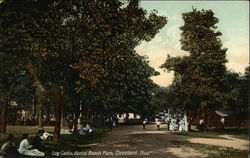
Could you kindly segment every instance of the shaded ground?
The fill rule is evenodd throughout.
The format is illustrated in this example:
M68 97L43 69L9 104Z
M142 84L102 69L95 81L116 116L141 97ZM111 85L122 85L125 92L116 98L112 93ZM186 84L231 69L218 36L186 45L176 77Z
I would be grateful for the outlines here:
M184 136L180 136L170 135L165 131L158 131L155 125L148 125L144 131L141 126L123 126L113 129L113 131L107 134L107 136L102 139L101 143L92 144L91 151L96 152L101 152L101 155L95 156L91 155L86 157L108 157L112 158L117 157L121 158L134 157L162 158L175 158L179 157L184 158L200 158L205 156L195 151L191 153L182 152L182 149L176 147L174 144L170 143L170 141L175 140L179 140L181 141L187 138Z
M107 133L100 129L94 136L88 137L84 136L62 135L62 139L61 143L51 142L44 143L55 152L51 154L46 154L46 157L72 157L72 155L81 155L76 158L90 157L89 158L101 157L108 158L133 158L137 157L154 158L201 158L205 157L212 158L232 158L236 157L241 158L245 158L248 150L248 141L246 140L238 139L229 135L218 135L213 138L223 138L221 139L204 138L192 137L185 135L179 135L177 131L173 133L166 131L166 130L163 124L160 131L156 129L156 125L147 125L146 130L142 130L142 126L122 126L113 129L113 131ZM20 135L25 132L27 132L31 135L35 135L35 127L19 127L17 126L8 128L8 133L12 133L18 136L17 144L19 144ZM6 139L6 135L0 135L0 144L4 142L3 140ZM52 130L52 128L48 127L48 131ZM104 137L102 135L106 133Z
M199 143L229 147L237 149L246 150L248 149L248 141L233 138L227 135L224 135L225 139L196 138L192 138L187 136L169 134L169 132L162 130L157 130L155 125L148 125L144 131L141 126L123 126L113 129L113 131L108 133L107 136L102 139L100 143L90 144L92 150L88 153L89 155L83 157L93 157L124 158L136 157L159 158L198 158L207 157L207 155L199 152L190 148L188 152L177 146L172 143L174 141L189 141L192 143Z

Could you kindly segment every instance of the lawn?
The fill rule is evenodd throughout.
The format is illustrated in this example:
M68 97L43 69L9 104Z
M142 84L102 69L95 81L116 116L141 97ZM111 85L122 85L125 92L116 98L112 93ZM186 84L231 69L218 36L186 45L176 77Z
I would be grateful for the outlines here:
M59 151L85 151L90 148L90 144L98 142L105 134L108 130L99 128L94 128L94 134L90 136L72 135L61 135L61 140L60 142L48 141L44 141L43 144L50 149L55 152ZM21 140L21 137L23 133L27 133L30 135L31 139L35 136L37 131L37 127L33 126L8 126L7 129L7 133L9 133L13 134L16 138L16 143L17 147ZM0 145L1 145L6 141L7 135L8 134L4 135L0 135ZM51 132L53 132L53 127L44 127L46 131ZM49 153L46 153L46 158L48 158L57 157L51 155L51 152L47 152ZM29 156L25 156L25 158L30 158Z
M240 139L247 140L249 139L248 130L246 129L224 129L226 130L218 129L211 129L206 133L205 133L201 131L182 132L171 132L171 134L176 135L183 135L192 137L207 138L222 139L226 139L219 136L221 135L231 135L233 137Z
M247 158L248 154L248 151L235 149L227 147L216 146L212 145L208 145L195 143L191 143L187 141L172 141L171 143L175 144L178 147L182 148L184 152L189 152L189 149L193 149L207 156L207 158Z

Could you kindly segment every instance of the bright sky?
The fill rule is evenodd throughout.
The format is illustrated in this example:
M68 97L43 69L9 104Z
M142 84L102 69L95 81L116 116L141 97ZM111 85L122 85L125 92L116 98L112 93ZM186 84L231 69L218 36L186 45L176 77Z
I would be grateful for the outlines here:
M217 30L224 34L219 38L222 40L224 48L228 48L227 54L227 58L229 62L226 64L228 68L234 71L243 73L245 68L249 63L249 1L141 1L141 7L145 9L150 13L154 9L158 10L158 14L166 16L168 18L168 22L162 30L156 35L154 39L149 42L144 42L135 49L141 55L146 55L149 57L150 65L162 74L158 76L152 78L155 83L161 86L167 86L172 83L173 76L173 72L168 73L159 68L160 65L164 63L168 53L172 56L183 55L188 53L183 51L182 52L179 40L181 31L180 32L179 27L183 25L183 21L181 15L184 12L188 12L192 10L192 6L198 9L212 9L219 21Z

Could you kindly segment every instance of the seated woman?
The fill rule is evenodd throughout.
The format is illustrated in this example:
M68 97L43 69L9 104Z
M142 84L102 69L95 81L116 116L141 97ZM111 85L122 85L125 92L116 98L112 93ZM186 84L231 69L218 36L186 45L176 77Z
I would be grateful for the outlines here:
M40 138L43 140L52 140L53 138L53 136L49 133L43 129L39 129L38 133L39 131L41 134Z
M20 156L19 152L18 152L16 147L14 143L14 141L15 137L11 134L9 134L7 140L7 142L3 144L1 148L1 152L4 156L6 158L16 158L20 157Z
M18 152L25 155L34 156L43 156L46 154L36 149L30 149L32 148L32 144L31 146L30 144L27 138L28 138L28 134L23 134L23 139L20 144L19 147L18 151L20 151Z
M85 128L84 128L87 132L87 134L89 134L93 132L93 131L88 123L87 123Z
M77 125L77 128L78 134L82 135L86 135L86 131L82 123L82 121L79 121Z

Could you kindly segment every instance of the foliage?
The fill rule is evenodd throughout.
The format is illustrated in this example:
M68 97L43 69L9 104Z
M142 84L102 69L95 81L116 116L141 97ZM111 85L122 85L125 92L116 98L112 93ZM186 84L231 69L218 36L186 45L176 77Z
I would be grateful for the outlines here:
M182 14L184 25L179 29L182 30L181 39L182 50L188 51L190 55L181 57L168 57L166 61L161 67L166 69L169 71L174 71L175 75L174 84L179 84L180 88L176 91L182 98L182 105L187 112L188 116L199 114L207 118L208 112L221 107L227 107L227 99L231 97L231 94L224 88L228 85L221 79L225 78L226 69L225 64L227 62L226 57L226 49L222 48L222 43L219 38L222 34L222 33L215 30L216 28L215 24L219 21L214 15L213 10L198 10L194 9L190 12Z
M4 38L0 40L1 50L6 58L8 54L13 61L22 62L22 67L13 64L13 73L15 73L15 79L21 76L17 72L22 72L18 68L23 68L25 78L20 86L16 87L16 100L22 105L27 107L31 104L30 100L35 99L41 117L43 112L41 110L44 105L57 105L56 111L60 108L64 107L65 113L79 114L80 104L83 106L85 113L89 117L97 113L103 112L103 114L112 115L116 113L133 112L139 113L145 110L144 105L148 104L150 97L148 90L154 86L150 77L158 74L155 70L148 65L147 58L139 55L133 49L143 41L150 41L167 22L166 17L158 16L155 11L147 15L146 11L139 7L139 0L130 0L127 5L118 0L93 1L91 0L80 1L72 0L68 1L28 0L21 1L13 0L2 2L0 10L1 23L0 34ZM27 96L20 93L28 91ZM26 102L20 98L28 98ZM12 83L6 83L9 87ZM6 78L5 81L11 81Z

